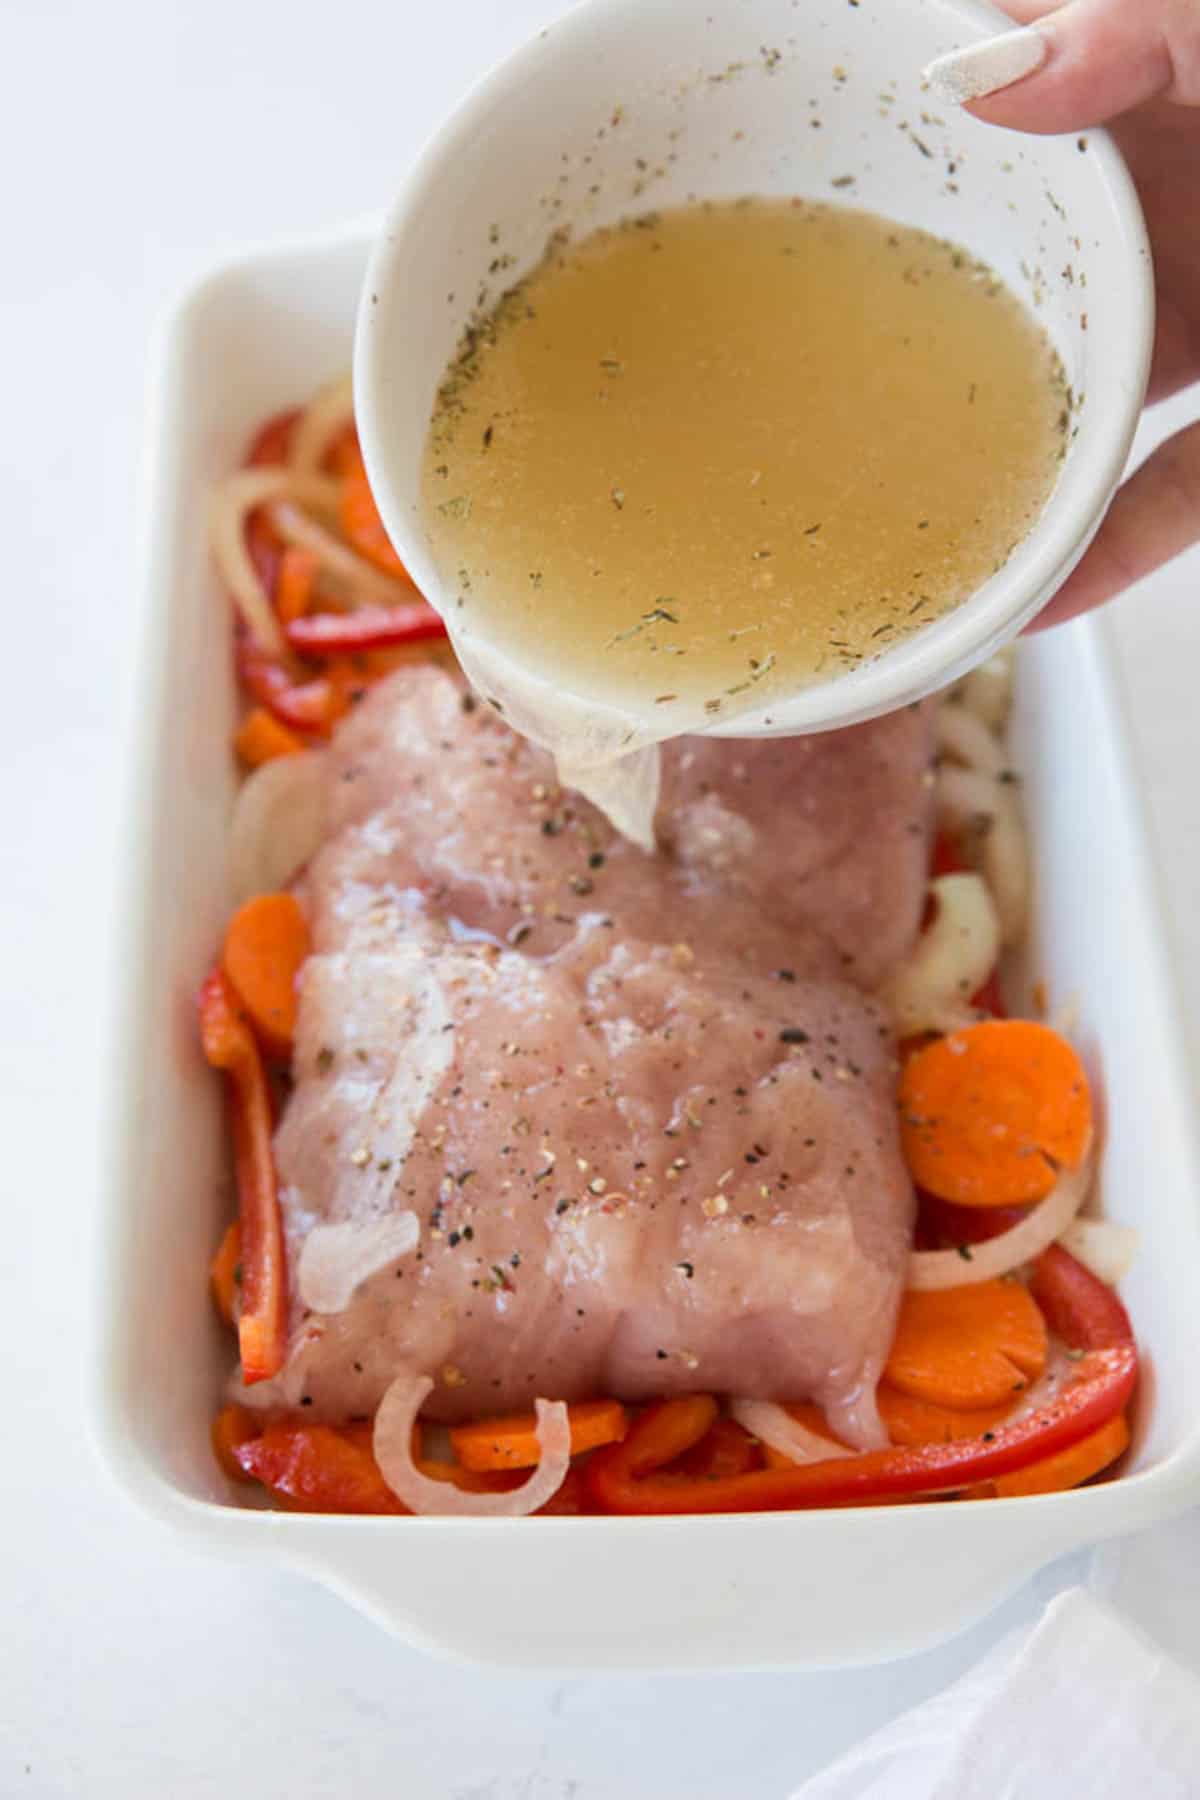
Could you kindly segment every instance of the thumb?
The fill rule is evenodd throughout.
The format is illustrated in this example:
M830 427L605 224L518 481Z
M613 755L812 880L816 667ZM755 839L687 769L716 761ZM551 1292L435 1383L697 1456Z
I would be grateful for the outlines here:
M1038 0L1013 0L1008 9L1034 22L943 56L924 70L929 84L943 99L970 106L983 121L1033 133L1071 132L1102 124L1157 95L1185 104L1200 105L1200 9L1190 0L1073 0L1053 11Z
M1121 487L1093 542L1070 577L1029 629L1034 630L1063 622L1110 599L1200 540L1200 426L1199 422L1186 428L1162 444Z

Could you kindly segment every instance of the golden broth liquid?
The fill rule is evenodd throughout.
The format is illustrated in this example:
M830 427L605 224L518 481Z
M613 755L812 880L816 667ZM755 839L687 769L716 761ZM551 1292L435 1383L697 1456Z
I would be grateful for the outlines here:
M542 262L467 333L440 389L426 447L422 499L435 560L464 627L574 694L640 714L662 737L854 667L957 605L1000 566L1042 511L1062 458L1070 410L1061 365L1045 333L995 274L960 247L858 210L798 201L705 203L625 221L575 242L553 242Z

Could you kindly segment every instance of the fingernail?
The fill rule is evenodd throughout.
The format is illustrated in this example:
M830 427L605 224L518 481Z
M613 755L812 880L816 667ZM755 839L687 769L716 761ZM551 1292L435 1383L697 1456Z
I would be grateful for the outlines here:
M941 98L960 105L981 98L1009 86L1038 69L1046 59L1049 49L1046 37L1036 28L1024 28L1011 31L939 57L924 69L924 78Z

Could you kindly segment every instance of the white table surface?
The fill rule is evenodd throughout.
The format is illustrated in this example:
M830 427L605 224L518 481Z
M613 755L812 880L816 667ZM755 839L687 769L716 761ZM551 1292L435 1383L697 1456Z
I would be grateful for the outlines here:
M1080 1565L1048 1573L965 1639L899 1666L819 1676L553 1679L460 1668L410 1651L300 1579L206 1561L133 1514L91 1457L81 1402L100 1068L107 1054L100 981L109 950L119 721L128 693L137 468L147 330L165 302L231 247L324 227L380 208L415 148L470 79L559 9L555 0L336 0L5 0L0 155L5 174L2 322L6 676L0 713L5 841L0 898L4 1233L0 1285L5 1381L0 1483L0 1794L7 1796L344 1796L422 1800L780 1800L799 1779L887 1719L945 1684ZM1138 744L1178 922L1178 976L1193 1016L1200 993L1200 842L1196 796L1200 561L1193 557L1120 604L1115 622L1135 704ZM1176 1578L1200 1565L1200 1515L1127 1546L1116 1578L1125 1603L1163 1631ZM1171 1647L1200 1666L1200 1621L1175 1607Z

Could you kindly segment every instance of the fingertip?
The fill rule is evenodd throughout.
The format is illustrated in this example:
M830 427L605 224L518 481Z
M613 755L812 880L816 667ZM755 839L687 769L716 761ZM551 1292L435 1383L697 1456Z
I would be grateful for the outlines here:
M939 99L957 105L970 106L1029 77L1043 65L1049 53L1049 40L1038 28L1029 27L1011 30L980 42L973 43L935 59L923 70L924 77Z
M967 46L931 63L924 74L938 96L960 106L985 123L1038 135L1069 133L1099 125L1172 88L1173 62L1163 23L1124 5L1124 0L1075 0L1034 23Z

